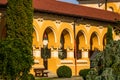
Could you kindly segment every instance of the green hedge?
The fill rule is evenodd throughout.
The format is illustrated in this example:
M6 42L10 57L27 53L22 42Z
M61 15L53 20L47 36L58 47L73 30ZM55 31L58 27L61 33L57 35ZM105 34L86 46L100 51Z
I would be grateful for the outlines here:
M35 77L31 74L27 74L23 76L22 76L20 80L35 80Z
M67 66L61 66L57 69L57 73L58 77L63 78L70 78L72 76L72 72L71 68L70 68Z

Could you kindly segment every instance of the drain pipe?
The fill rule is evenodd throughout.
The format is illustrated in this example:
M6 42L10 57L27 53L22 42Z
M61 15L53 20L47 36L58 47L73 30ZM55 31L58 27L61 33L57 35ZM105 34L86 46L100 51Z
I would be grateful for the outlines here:
M76 32L75 28L76 30L75 26L76 28L76 23L77 19L75 17L73 26L74 38L74 52L75 64L75 76L77 76L77 54L76 51L77 53L76 48Z

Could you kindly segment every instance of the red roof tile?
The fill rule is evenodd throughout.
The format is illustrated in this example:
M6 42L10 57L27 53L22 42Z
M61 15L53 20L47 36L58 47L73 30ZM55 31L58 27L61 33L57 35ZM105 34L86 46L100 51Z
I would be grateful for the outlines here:
M0 0L0 5L5 5L7 2L7 0Z
M78 17L83 17L91 19L106 21L115 22L113 21L120 20L120 14L108 11L98 9L94 8L87 7L79 5L69 3L57 1L55 0L33 0L33 6L35 10L46 12L61 14L62 14ZM7 0L2 0L3 2ZM1 0L0 1L1 3Z

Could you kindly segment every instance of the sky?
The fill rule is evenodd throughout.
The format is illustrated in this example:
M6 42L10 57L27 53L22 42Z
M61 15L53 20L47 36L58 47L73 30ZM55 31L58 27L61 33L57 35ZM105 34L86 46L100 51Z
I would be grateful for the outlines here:
M61 0L59 1L69 2L74 4L78 4L77 0Z

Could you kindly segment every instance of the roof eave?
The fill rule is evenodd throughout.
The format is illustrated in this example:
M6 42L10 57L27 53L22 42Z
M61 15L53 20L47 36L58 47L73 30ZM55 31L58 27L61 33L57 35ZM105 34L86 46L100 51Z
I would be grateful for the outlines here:
M62 13L48 10L40 9L34 8L35 11L37 11L49 13L59 14L73 17L82 17L88 19L100 21L108 22L112 22L113 23L117 21L118 20L113 20L103 19L92 17L79 15L72 14Z

